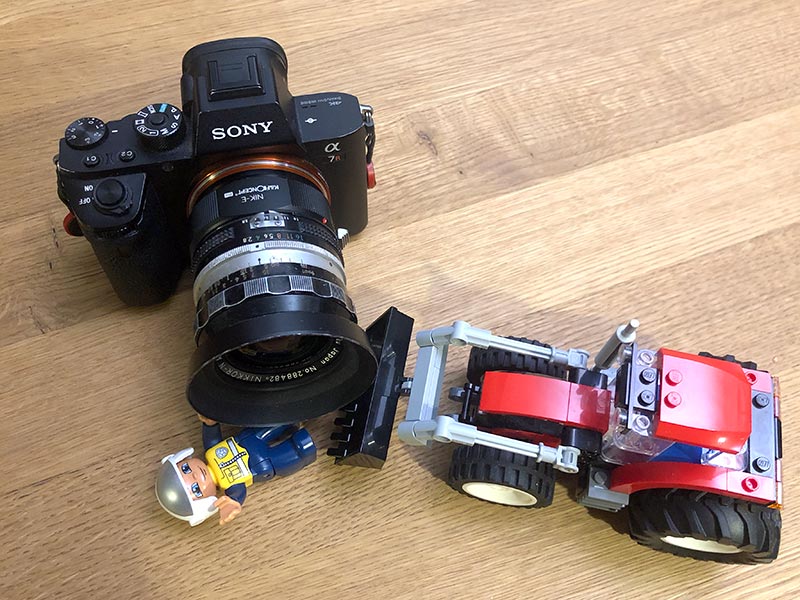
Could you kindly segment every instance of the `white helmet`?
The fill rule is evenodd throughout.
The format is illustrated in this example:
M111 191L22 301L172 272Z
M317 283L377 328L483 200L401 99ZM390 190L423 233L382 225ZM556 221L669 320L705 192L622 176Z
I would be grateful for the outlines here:
M185 484L178 466L179 463L192 456L194 448L187 448L176 453L165 456L161 461L162 465L156 482L155 489L156 496L163 509L176 518L186 521L192 526L198 525L218 511L213 502L217 500L216 496L212 496L195 499Z

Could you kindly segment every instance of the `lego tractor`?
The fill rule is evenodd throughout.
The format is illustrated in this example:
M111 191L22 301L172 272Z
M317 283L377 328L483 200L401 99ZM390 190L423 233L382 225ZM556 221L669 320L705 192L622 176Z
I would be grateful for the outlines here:
M419 353L413 379L403 384L409 400L406 418L398 427L399 438L412 445L430 445L434 442L456 443L447 483L459 492L482 500L520 508L541 508L552 504L556 471L580 475L577 500L589 508L615 512L627 508L631 537L642 545L682 556L728 563L762 563L772 561L778 554L781 522L781 433L778 380L752 363L702 353L695 355L662 348L656 351L639 347L635 341L637 320L619 327L589 365L589 352L576 349L563 350L531 340L499 337L463 322L418 333ZM449 345L472 345L464 387L450 389L450 398L461 404L457 414L437 414Z

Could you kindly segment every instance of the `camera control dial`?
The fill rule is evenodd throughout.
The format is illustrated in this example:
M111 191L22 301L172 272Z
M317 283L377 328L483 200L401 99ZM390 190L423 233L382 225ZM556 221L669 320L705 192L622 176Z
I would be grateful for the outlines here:
M130 208L132 204L132 200L125 186L118 179L110 178L102 181L94 187L94 197L96 209L105 214L112 215L121 215L126 213Z
M174 147L180 143L183 138L185 130L182 112L176 107L170 104L151 104L143 108L136 113L134 121L134 126L138 135L144 144L153 150L164 150Z
M66 128L64 136L65 140L69 146L75 149L80 150L88 149L98 144L104 139L107 134L107 129L105 123L101 120L95 117L83 117L74 121Z

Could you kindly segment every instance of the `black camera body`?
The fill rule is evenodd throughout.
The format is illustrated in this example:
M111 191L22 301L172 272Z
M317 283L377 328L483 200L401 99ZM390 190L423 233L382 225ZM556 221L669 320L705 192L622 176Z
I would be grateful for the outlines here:
M70 210L64 225L71 234L85 234L119 297L128 305L150 305L170 297L188 260L190 234L188 225L193 191L204 176L213 178L215 166L237 158L268 155L306 166L326 187L334 225L356 235L367 225L367 189L374 184L371 156L375 133L370 107L362 105L352 94L324 93L293 97L287 89L287 57L277 42L264 38L236 38L197 45L184 55L181 83L182 109L166 103L149 104L138 112L107 123L93 117L80 118L67 127L56 161L59 197ZM258 190L268 184L235 190L233 200L247 207L249 213L270 209L275 202Z
M129 305L150 305L170 297L189 258L193 279L195 349L189 365L187 400L198 413L218 422L240 426L268 426L301 422L345 407L333 454L348 464L379 466L386 457L413 320L393 307L364 331L358 324L354 303L348 295L343 250L348 234L358 234L367 224L367 188L374 186L372 109L346 93L326 93L292 97L287 88L287 59L279 44L265 38L240 38L204 43L189 50L183 58L182 108L165 103L147 105L138 112L106 124L91 116L68 125L56 159L59 196L70 210L64 223L69 233L86 235L118 296Z

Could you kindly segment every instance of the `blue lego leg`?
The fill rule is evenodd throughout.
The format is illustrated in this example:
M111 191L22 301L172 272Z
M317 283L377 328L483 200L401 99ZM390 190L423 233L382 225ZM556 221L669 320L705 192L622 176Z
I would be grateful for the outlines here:
M276 475L286 476L296 472L313 462L316 458L316 447L310 435L306 429L299 429L288 439L274 446L269 449L269 458L272 463Z

